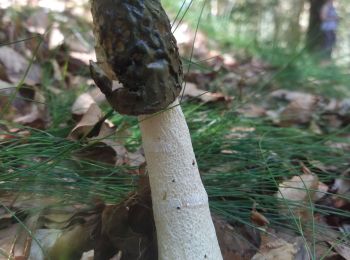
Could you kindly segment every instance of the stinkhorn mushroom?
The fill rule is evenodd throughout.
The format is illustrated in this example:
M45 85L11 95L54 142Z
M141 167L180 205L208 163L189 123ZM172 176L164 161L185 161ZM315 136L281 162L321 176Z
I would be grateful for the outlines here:
M179 259L183 260L206 259L218 260L222 258L209 208L208 197L201 180L191 141L189 130L177 98L181 90L182 74L182 66L175 39L171 32L170 22L159 0L92 0L92 12L96 45L97 63L91 62L90 67L92 77L97 85L105 95L112 107L119 113L139 116L139 122L150 181L154 216L157 234L159 259ZM113 88L113 80L118 80L124 87Z

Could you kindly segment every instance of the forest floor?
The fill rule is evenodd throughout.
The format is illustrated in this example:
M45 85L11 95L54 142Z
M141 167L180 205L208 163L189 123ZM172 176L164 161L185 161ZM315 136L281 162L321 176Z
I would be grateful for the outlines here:
M213 217L224 259L350 259L350 118L350 78L344 69L333 64L321 65L305 53L288 55L279 50L252 52L246 49L222 48L203 32L197 32L182 19L173 26L183 60L185 75L184 90L180 99L191 133L193 144L202 178L209 196ZM95 60L91 20L87 6L53 1L49 9L37 6L25 6L0 9L0 259L155 259L156 245L153 221L145 160L136 118L115 113L106 120L101 120L110 110L104 96L95 86L89 75L88 60Z

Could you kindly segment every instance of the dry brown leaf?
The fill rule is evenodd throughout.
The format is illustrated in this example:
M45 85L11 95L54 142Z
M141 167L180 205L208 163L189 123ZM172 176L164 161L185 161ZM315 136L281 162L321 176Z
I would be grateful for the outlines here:
M30 113L23 116L15 117L14 122L24 125L39 129L45 129L48 121L46 111L45 109L41 109L39 105L35 104L31 104L31 111Z
M31 133L29 130L25 130L17 128L11 128L9 130L6 126L4 127L3 128L1 124L0 126L1 133L0 136L0 140L13 139L17 139L20 137L23 142L25 142L26 137L28 137L32 134Z
M321 199L326 196L326 192L327 193L329 189L328 185L327 185L322 182L320 180L317 188L317 192L316 190L314 200L315 202L320 200Z
M54 75L54 79L55 79L59 82L64 82L64 79L63 74L59 65L57 61L55 60L51 60L51 62L53 69Z
M34 93L34 97L32 103L31 101L27 101L28 104L30 108L30 112L27 114L15 118L13 121L21 124L30 126L34 128L44 129L46 127L49 120L47 111L45 103L45 98L38 88L33 88Z
M106 138L112 139L110 138L113 137L114 137L116 133L116 128L113 124L113 123L108 120L105 120L101 126L101 127L95 137L91 137L91 140L100 140Z
M290 243L281 238L276 237L271 235L264 235L263 237L261 246L258 253L251 260L285 260L306 259L310 259L305 249L304 248L304 244L302 239L298 237L294 239L295 243Z
M198 88L203 88L211 82L217 77L218 72L214 71L205 72L201 71L191 71L193 72L186 73L185 78L186 81L189 82L196 84Z
M251 220L255 225L260 226L265 226L269 224L270 223L268 219L263 215L260 213L255 209L253 209L251 213Z
M27 69L30 64L23 56L11 48L7 46L2 46L4 47L0 47L0 63L2 63L6 69L6 73L11 82L16 83L20 81L25 74ZM39 66L35 64L31 64L29 71L24 81L27 85L35 85L41 83L41 70Z
M140 149L139 150L133 153L129 152L127 153L127 157L126 164L132 167L138 168L131 171L130 172L130 173L135 174L143 174L145 173L146 161L144 155Z
M65 36L64 35L59 28L59 25L56 23L54 23L50 32L49 39L49 41L48 46L51 51L63 43L64 41Z
M199 89L195 84L187 82L184 89L184 96L192 97L193 98L197 98L206 103L210 102L223 101L227 101L231 99L232 98L227 97L220 93L213 93Z
M248 105L247 105L242 108L238 109L238 112L242 114L247 117L252 117L254 118L259 117L266 116L266 109L260 106L254 105L255 104L250 104Z
M96 259L109 259L114 256L121 250L125 259L135 260L138 259L157 259L157 248L154 230L155 230L153 216L150 192L148 181L145 177L140 179L139 185L137 191L132 194L118 205L107 205L104 209L101 216L101 222L102 226L99 233L95 235L96 241L94 247Z
M21 244L17 243L18 246L14 246L14 244L16 236L21 229L21 228L20 224L13 224L7 228L1 229L0 232L0 247L2 251L6 254L10 256L20 256L24 255L22 250L24 246L24 242L22 239L20 243Z
M282 90L278 90L271 93L270 96L273 98L290 102L278 115L278 120L275 122L282 126L289 126L303 124L309 124L311 121L314 113L320 98L316 96L307 93L292 91Z
M67 71L73 73L71 74L76 74L78 71L82 73L85 71L85 73L88 73L88 68L87 63L83 61L72 56L66 45L61 45L56 49L57 51L56 59L58 63L61 67L64 67Z
M6 120L13 121L17 123L29 126L34 128L43 129L46 127L49 120L47 110L46 111L45 99L38 88L29 86L23 86L18 92L15 97L9 105L10 101L8 97L14 94L15 88L13 87L7 88L3 88L4 91L1 91L0 96L0 107L9 109L6 111L5 118ZM0 90L2 90L1 87L1 81L0 84ZM2 98L1 93L5 96Z
M106 99L106 98L104 94L103 94L99 88L95 87L93 88L88 92L96 103L99 104L107 100Z
M13 85L8 83L1 80L0 81L0 113L2 113L3 119L10 121L11 121L16 114L17 112L14 106L10 105L9 104L10 100L9 97L11 94L14 88L14 86ZM3 113L3 108L4 110L7 106L7 110L6 113Z
M69 84L72 86L79 86L83 85L90 86L94 84L94 82L91 78L82 76L81 75L77 75L74 73L70 74L68 74L67 77L69 77ZM89 90L87 93L91 94Z
M73 30L72 29L73 33L68 37L65 38L65 44L70 48L68 49L72 52L85 53L89 53L90 55L91 53L90 58L94 58L91 52L93 48L92 47L91 49L92 45L88 43L80 33L80 32L74 29Z
M119 251L116 255L109 259L110 260L121 260L122 256L122 251Z
M87 250L93 247L93 237L92 235L95 224L91 222L98 222L95 220L86 220L84 217L84 220L74 220L77 222L73 224L70 223L70 227L63 230L62 234L54 242L48 254L51 259L58 259L55 257L59 256L63 259L80 259L83 253ZM96 217L92 215L91 218Z
M91 95L88 93L83 93L77 98L73 105L71 110L74 115L82 115L86 114L89 109L92 105L93 104L95 104L95 102Z
M87 252L84 252L80 260L94 260L94 250L91 250Z
M89 134L89 133L98 122L103 117L102 112L98 105L93 102L94 103L91 103L88 109L80 121L73 129L70 133L68 137L69 139L76 140L80 139L85 136Z
M349 169L342 173L340 177L336 178L334 183L332 187L332 190L337 192L332 196L333 206L340 209L344 208L343 209L349 208L349 204L350 200L349 201L350 191L350 169Z
M282 90L277 90L272 92L270 95L271 97L287 101L291 102L295 101L299 101L301 103L305 102L306 103L312 103L317 97L313 95L307 93L294 91L290 91L281 89Z
M295 100L290 103L280 114L280 125L283 126L289 126L303 124L309 124L312 119L312 118L317 100L311 100L303 99L301 100Z
M305 201L309 199L309 193L311 198L313 198L314 193L318 186L318 178L316 175L308 174L302 174L304 175L296 176L293 177L289 180L285 181L279 185L279 190L277 193L277 197L283 199L295 201Z
M225 136L226 139L240 139L245 138L251 134L251 133L255 131L255 129L256 128L252 127L237 126L232 128L231 127L230 133Z
M98 140L98 143L95 145L101 145L106 148L101 148L100 152L104 153L104 159L102 160L107 160L107 158L112 158L108 161L112 164L117 165L115 166L126 164L128 161L128 154L127 150L121 142L120 140L116 140L117 138L115 126L110 122L107 119L102 125L100 130L97 136L90 139L93 140ZM100 158L102 156L98 155Z
M142 165L146 161L144 155L139 151L132 153L129 152L128 155L128 165L134 167L138 167Z
M113 124L105 120L98 131L93 138L91 136L89 140L94 141L94 144L89 146L82 150L77 154L78 157L115 165L124 165L127 161L127 151L125 147L119 142L114 140L115 138L115 128ZM102 118L103 117L102 112L96 103L92 103L87 111L79 122L74 128L69 135L68 138L73 140L77 140L86 137Z
M334 248L337 253L341 255L344 259L349 260L350 260L350 247L343 244L338 244L332 241L328 241L329 244Z
M51 249L57 240L60 236L62 232L61 230L55 229L39 229L34 233L35 239L39 242L41 247L35 242L32 242L30 250L30 255L28 259L29 260L44 260L46 259L44 253L43 255L42 247L47 253Z
M315 193L317 190L319 183L318 176L311 174L304 174L302 175L293 177L289 180L285 181L279 185L279 190L276 194L277 198L281 199L280 205L281 209L285 214L289 214L289 209L293 211L296 216L300 217L304 221L308 221L311 216L310 210L306 206L296 205L289 205L289 208L285 204L289 201L299 202L301 204L309 203L309 198L311 198L312 202L315 200Z
M229 155L236 154L239 152L232 150L221 150L220 152L223 154L228 154Z
M28 217L24 220L24 224L26 227L26 229L23 228L23 225L17 224L12 224L10 227L0 230L0 247L3 252L13 258L21 259L22 257L27 260L30 254L30 250L32 243L32 238L28 232L28 230L34 234L37 226L37 222L39 215L35 215Z
M73 105L71 110L73 115L78 116L84 115L93 103L99 104L105 101L106 101L105 95L101 92L99 88L95 87L94 87L86 93L81 94L75 101ZM85 83L83 84L86 84L86 78L82 79ZM73 85L78 85L77 81L76 83L73 83ZM80 77L75 77L76 80Z
M29 31L33 33L44 34L45 32L49 27L50 20L49 18L49 14L47 10L40 8L36 8L38 9L34 9L30 16L27 20L24 25Z
M345 99L340 102L338 107L338 111L339 115L340 115L344 117L350 117L350 98L346 99Z
M310 169L302 162L300 162L301 167L301 171L306 175L310 174L311 176L312 173Z
M95 58L95 53L93 52L87 52L89 53L83 52L70 52L71 57L75 59L79 60L83 62L87 65L89 65L90 60L96 59Z
M350 168L343 173L341 175L339 178L335 179L335 181L333 185L332 190L336 190L337 194L340 195L345 198L349 198L350 190Z
M104 144L108 147L112 149L114 153L113 160L112 164L117 165L115 166L124 165L127 161L127 149L121 144L115 141L107 139L105 139L100 142Z

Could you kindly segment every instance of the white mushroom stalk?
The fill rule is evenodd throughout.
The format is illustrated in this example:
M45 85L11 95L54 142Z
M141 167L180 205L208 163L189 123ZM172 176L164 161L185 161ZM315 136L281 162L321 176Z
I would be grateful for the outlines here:
M159 259L179 259L183 260L204 259L211 259L218 260L222 258L208 204L208 197L201 180L190 136L189 130L180 106L177 101L169 109L156 115L139 117L143 143L147 163L152 195L153 209L157 233Z

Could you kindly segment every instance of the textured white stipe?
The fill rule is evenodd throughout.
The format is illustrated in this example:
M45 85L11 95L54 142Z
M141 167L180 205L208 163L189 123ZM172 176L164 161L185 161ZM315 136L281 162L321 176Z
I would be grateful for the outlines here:
M208 199L200 194L191 194L191 196L184 197L180 199L176 198L171 198L158 202L162 205L158 208L163 211L167 211L175 209L192 208L204 206L208 206Z
M202 259L221 260L222 258L215 231L210 214L207 195L200 178L188 128L181 108L177 101L169 107L174 107L157 115L145 116L140 116L140 125L151 186L153 209L157 233L159 260L193 260Z
M178 140L177 139L177 143L171 142L170 143L165 141L147 141L143 142L143 145L144 149L148 149L150 152L157 153L172 153L176 151L175 147L182 147L186 144L181 144L186 140L180 140L182 139Z

